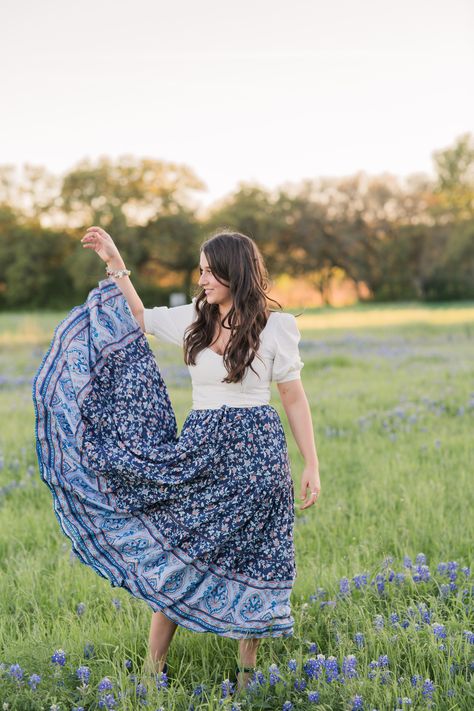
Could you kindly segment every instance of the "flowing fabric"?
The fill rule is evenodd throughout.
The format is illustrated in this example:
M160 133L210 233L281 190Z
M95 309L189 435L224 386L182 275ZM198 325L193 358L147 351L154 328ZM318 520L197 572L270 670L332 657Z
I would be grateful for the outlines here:
M290 595L296 574L293 539L294 497L285 433L277 411L269 405L190 410L178 436L176 419L165 383L152 350L117 283L105 278L90 292L84 305L75 307L56 328L51 345L34 378L35 433L40 475L52 493L54 511L75 555L116 587L121 587L185 628L199 632L211 632L233 638L293 635Z

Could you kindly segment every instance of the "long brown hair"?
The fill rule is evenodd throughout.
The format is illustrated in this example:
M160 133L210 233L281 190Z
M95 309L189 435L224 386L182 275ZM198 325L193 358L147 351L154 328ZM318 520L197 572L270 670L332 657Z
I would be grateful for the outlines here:
M267 322L268 301L274 302L281 309L281 305L266 294L269 286L269 276L261 253L255 242L250 237L238 232L220 230L201 244L200 251L204 253L214 277L221 283L229 287L233 305L221 323L223 328L230 329L231 335L224 352L223 361L228 373L222 382L231 383L241 382L249 365L255 371L251 364L257 354L260 343L260 334ZM194 365L197 354L212 343L214 336L216 323L220 320L218 304L208 304L203 287L198 287L195 303L198 315L191 325L186 328L184 340L184 363Z

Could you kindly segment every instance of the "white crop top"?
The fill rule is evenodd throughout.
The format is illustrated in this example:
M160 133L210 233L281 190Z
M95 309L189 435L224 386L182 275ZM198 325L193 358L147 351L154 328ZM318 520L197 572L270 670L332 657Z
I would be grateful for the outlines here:
M282 383L301 378L300 372L304 364L300 357L298 345L301 337L295 318L292 314L272 311L260 336L260 345L258 353L262 360L255 356L252 365L254 372L248 367L241 383L225 383L221 382L227 373L222 356L209 348L200 351L196 357L196 365L188 365L192 383L193 409L216 409L224 404L234 407L248 407L269 404L271 395L270 382ZM158 340L183 347L184 331L194 320L197 315L195 304L196 298L191 303L173 307L162 306L144 309L144 319L145 333L154 335Z

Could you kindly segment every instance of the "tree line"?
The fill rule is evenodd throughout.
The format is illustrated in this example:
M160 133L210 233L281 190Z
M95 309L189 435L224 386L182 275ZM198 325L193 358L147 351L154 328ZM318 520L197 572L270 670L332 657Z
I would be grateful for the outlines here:
M95 162L83 160L64 176L55 176L42 167L26 165L20 178L12 165L0 166L0 309L49 308L68 309L81 301L105 274L104 265L91 250L84 250L79 240L88 226L100 225L111 234L132 273L132 279L144 303L167 304L170 291L182 290L190 297L198 275L199 244L219 228L238 230L254 238L263 253L272 279L283 273L310 281L327 301L331 280L341 272L374 301L401 300L436 301L474 299L474 137L467 132L446 149L433 152L435 179L416 173L402 181L389 174L371 177L362 172L348 177L305 180L296 185L284 184L272 192L256 185L240 183L233 193L204 210L197 201L205 183L187 166L124 155L115 162L104 156Z

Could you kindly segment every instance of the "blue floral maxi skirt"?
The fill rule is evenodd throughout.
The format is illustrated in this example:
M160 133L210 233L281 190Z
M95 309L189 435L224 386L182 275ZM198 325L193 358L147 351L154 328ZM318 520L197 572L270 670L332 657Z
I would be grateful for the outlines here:
M84 305L75 307L56 328L52 342L34 378L35 433L40 475L52 493L54 510L62 530L71 541L74 554L115 587L120 586L183 627L198 632L213 632L230 638L292 636L294 620L290 609L290 595L296 574L293 538L294 496L285 434L277 410L270 405L190 410L178 436L175 416L166 386L150 346L119 287L110 279L104 279L90 292Z

